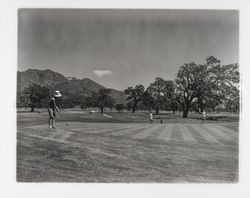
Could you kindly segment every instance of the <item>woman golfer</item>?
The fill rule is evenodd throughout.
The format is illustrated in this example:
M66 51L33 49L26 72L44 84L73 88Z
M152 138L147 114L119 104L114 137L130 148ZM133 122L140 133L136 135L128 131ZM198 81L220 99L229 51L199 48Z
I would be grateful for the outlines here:
M56 111L59 112L59 109L56 104L56 99L62 96L59 91L55 91L55 92L49 101L48 109L49 117L49 128L54 128L55 130L56 126L55 128L55 123Z

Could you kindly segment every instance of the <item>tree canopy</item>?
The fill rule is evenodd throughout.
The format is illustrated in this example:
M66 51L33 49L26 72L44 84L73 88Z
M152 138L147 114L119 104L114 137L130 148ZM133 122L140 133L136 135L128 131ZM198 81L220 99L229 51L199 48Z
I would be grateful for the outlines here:
M153 83L151 83L147 89L147 91L152 97L154 101L155 111L156 109L156 114L159 114L159 110L162 105L166 107L168 105L170 105L170 103L174 96L174 85L173 81L167 80L157 77Z
M237 64L224 65L220 65L220 61L211 55L210 57L207 57L205 64L198 65L193 62L185 64L178 69L177 77L175 81L176 85L176 98L183 108L183 116L185 119L188 115L189 109L193 106L194 102L198 102L198 106L201 111L208 105L212 106L214 109L214 106L222 104L232 95L233 90L237 89L237 85L239 81L239 73Z
M136 109L138 102L142 100L144 92L144 86L139 84L140 85L136 85L133 89L133 87L128 87L128 88L124 90L124 92L127 96L127 100L132 102L132 112L134 113Z
M102 88L97 91L99 92L92 92L92 95L85 98L85 99L82 104L82 107L98 107L102 113L104 112L104 108L107 107L111 108L114 107L114 102L115 104L114 98L113 100L110 94L110 89Z
M39 85L33 84L31 85L23 90L23 91L18 93L17 96L17 102L18 102L20 106L30 107L31 108L31 112L34 112L34 109L40 107L46 107L48 102L49 94L49 90L47 87L43 87Z

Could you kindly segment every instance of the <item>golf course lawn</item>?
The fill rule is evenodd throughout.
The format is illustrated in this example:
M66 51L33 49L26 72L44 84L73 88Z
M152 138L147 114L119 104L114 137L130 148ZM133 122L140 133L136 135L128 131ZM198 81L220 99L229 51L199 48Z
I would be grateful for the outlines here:
M149 123L147 114L139 113L107 113L113 117L105 117L99 113L91 115L85 112L64 111L57 118L57 129L48 129L47 112L35 113L17 113L17 181L22 182L120 182L124 183L137 182L147 183L152 182L162 183L185 182L218 182L238 182L238 119L233 116L220 116L220 119L211 119L202 125L199 118L195 118L195 114L188 119L182 119L178 113L175 117L168 115L161 115L162 125L156 117L154 124Z

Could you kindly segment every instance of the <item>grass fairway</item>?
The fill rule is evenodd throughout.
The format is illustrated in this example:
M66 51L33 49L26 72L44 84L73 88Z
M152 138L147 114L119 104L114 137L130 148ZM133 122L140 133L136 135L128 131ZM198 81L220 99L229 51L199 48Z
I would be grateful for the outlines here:
M109 113L113 118L107 118L99 114L90 115L86 112L65 112L58 116L57 129L53 130L47 128L47 112L37 113L17 113L17 181L24 182L146 182L219 182L238 182L238 119L223 117L221 121L214 119L209 120L203 125L195 116L191 119L182 119L178 116L163 115L164 123L160 125L157 119L154 124L148 124L148 114L138 113Z

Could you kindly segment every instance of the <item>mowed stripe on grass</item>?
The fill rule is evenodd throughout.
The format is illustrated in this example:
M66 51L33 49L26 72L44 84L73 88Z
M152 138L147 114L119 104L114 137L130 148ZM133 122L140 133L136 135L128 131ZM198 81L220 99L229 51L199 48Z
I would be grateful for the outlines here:
M209 127L209 129L213 131L215 133L222 137L224 139L228 141L232 141L233 139L233 137L227 133L223 132L222 130L218 129L215 127Z
M191 142L189 143L193 142L197 142L196 141L190 133L186 127L186 125L184 124L178 124L178 126L180 130L180 131L182 134L183 140L186 142Z
M127 134L128 133L132 134L133 136L136 133L137 134L142 131L145 130L145 125L141 125L135 124L137 125L129 125L126 127L122 128L106 129L108 130L100 134L106 136L113 135L117 135L118 133L118 137L120 135L122 135L122 136Z
M215 137L217 137L215 138L223 144L228 144L234 142L234 139L228 136L229 135L221 134L221 131L210 126L199 126L203 129Z
M93 124L92 128L80 128L71 130L69 131L76 132L94 134L107 135L112 134L116 134L120 132L121 131L129 131L134 128L134 125L127 124L117 125L119 124L111 125L104 124L100 125L97 129Z
M120 136L135 132L136 131L142 129L146 128L145 127L145 124L135 124L131 125L128 125L131 127L126 128L128 129L118 131L114 131L111 133L110 134L110 135L115 136Z
M237 139L238 135L237 131L234 130L227 127L216 125L213 126L213 127L219 130L220 130L226 134L234 138L236 137Z
M207 140L212 143L218 144L222 144L222 142L220 142L217 138L202 127L200 126L202 125L196 125L197 130L198 130L203 137Z
M168 124L170 125L166 125L166 126L162 131L160 135L159 135L157 139L164 141L170 141L171 138L170 137L172 132L173 124Z
M209 140L208 140L202 135L200 134L202 133L199 133L198 129L192 125L187 125L187 129L191 132L190 133L196 141L196 142L200 144L205 144L203 143L208 144L209 144Z
M144 139L146 138L153 133L161 128L161 125L157 124L153 124L152 126L150 125L148 125L148 128L133 136L134 138L139 139Z
M103 133L112 132L120 130L122 130L130 128L129 126L123 126L123 125L121 126L117 125L113 126L108 125L108 126L104 124L100 126L98 127L100 128L97 128L93 126L89 128L83 128L71 130L70 131L78 132L93 133L98 133L96 134Z
M145 138L149 140L154 140L158 139L158 138L162 132L166 127L165 125L161 125L158 129L154 131Z
M172 129L171 137L170 135L171 140L178 141L183 141L183 138L179 128L178 125L174 125Z
M173 141L180 141L194 144L198 143L199 144L226 144L237 141L237 135L232 133L234 131L223 126L212 125L190 124L112 124L100 123L96 125L95 123L76 123L77 128L69 129L75 123L70 123L66 125L63 123L58 123L58 129L56 130L48 131L48 135L42 138L49 140L61 142L65 141L70 136L75 133L80 133L93 134L105 136L115 136L130 137L134 139L161 140L166 142ZM27 127L30 128L37 129L41 130L43 128L47 130L46 124L33 127Z
M135 136L135 135L140 133L147 129L148 129L148 125L144 125L142 126L138 127L140 126L138 126L133 129L134 130L129 130L125 132L124 132L121 134L119 135L123 137L128 137Z

